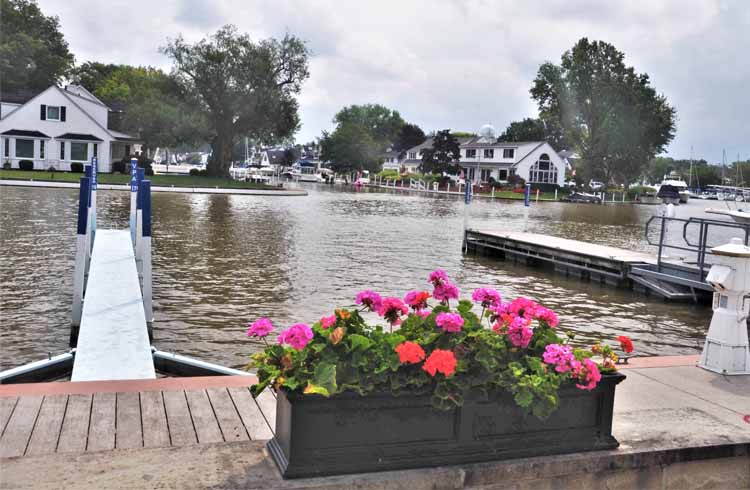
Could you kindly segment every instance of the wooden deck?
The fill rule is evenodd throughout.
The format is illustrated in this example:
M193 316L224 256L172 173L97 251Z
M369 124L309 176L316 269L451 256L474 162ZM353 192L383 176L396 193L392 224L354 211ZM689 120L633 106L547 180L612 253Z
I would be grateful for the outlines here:
M5 385L0 393L0 458L58 453L80 453L106 450L179 446L209 443L271 439L275 425L275 396L268 390L254 400L248 389L254 379L233 379L251 377L199 378L167 379L102 383L48 383L20 386L14 392L14 385Z

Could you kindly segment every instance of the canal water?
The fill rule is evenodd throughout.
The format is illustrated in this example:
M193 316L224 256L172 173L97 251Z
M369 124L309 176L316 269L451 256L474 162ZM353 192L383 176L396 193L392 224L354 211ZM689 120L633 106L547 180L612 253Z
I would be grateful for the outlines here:
M559 312L562 327L576 333L575 342L586 344L624 334L632 337L639 355L689 354L699 352L711 317L709 307L667 303L628 291L612 289L492 259L461 254L465 207L461 198L364 190L357 192L322 186L308 186L308 197L272 197L231 195L153 194L154 344L159 348L235 367L244 366L249 355L262 345L245 337L246 322L268 315L280 328L299 321L312 322L339 306L351 305L357 292L365 288L400 297L410 289L428 288L427 275L436 268L444 268L460 287L462 296L469 297L474 288L491 285L507 299L525 295ZM77 190L2 187L0 191L0 367L7 368L65 351L68 343ZM471 203L468 220L471 226L485 224L513 231L529 231L637 250L651 251L644 237L644 223L657 212L658 206L534 203L526 220L522 203L480 200ZM130 194L119 191L101 191L98 195L98 227L127 227ZM678 215L701 214L705 201L678 207Z

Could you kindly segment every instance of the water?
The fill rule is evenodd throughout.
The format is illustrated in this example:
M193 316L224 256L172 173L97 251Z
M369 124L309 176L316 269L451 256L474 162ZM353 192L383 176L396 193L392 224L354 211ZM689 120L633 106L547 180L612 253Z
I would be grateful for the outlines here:
M473 288L484 286L496 287L507 298L526 295L558 311L562 326L577 333L576 342L587 343L624 334L634 339L638 353L657 355L697 353L710 321L710 309L700 305L671 304L623 290L616 290L482 257L464 256L461 251L465 204L458 198L369 191L343 192L320 186L311 188L308 197L279 197L173 194L153 194L154 343L158 348L240 368L261 345L245 337L245 323L266 315L281 327L299 321L311 322L333 311L334 306L351 305L357 292L368 287L387 295L402 295L410 289L429 288L425 278L435 267L445 268L467 298ZM7 368L67 350L69 330L77 190L2 187L0 191L0 367ZM604 206L551 203L533 204L528 222L524 223L522 202L476 201L471 205L469 222L548 234L638 250L650 250L643 237L643 223L658 210L655 206L608 205ZM98 192L98 228L128 226L129 193L114 191ZM700 213L706 202L697 202L677 208L680 215Z

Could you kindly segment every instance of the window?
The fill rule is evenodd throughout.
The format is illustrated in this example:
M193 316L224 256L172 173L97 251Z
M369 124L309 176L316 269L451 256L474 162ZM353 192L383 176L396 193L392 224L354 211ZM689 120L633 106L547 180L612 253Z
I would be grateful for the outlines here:
M70 155L70 160L77 161L88 161L88 144L86 143L73 142L69 145L71 146Z
M476 158L476 149L466 149L466 158Z
M60 160L65 160L65 143L66 142L62 141L60 143L60 154L59 156Z
M514 157L514 149L510 148L511 149L503 149L503 158L506 159L513 159Z
M93 157L98 157L98 143L94 143L93 146Z
M491 174L491 169L481 169L481 174L480 174L482 183L483 182L485 182L489 181Z
M556 166L551 162L548 154L543 153L530 169L529 178L529 182L536 183L546 183L557 184L558 172Z
M45 160L45 142L44 140L40 140L40 153L39 158L43 160L44 158Z
M499 170L499 180L502 181L507 181L508 177L508 170L506 170L502 169L504 170Z
M10 140L9 138L5 138L4 141L4 157L8 158L10 155Z
M18 158L34 158L34 141L25 139L16 139L15 152L15 156Z
M47 106L46 111L46 118L47 120L58 121L60 120L60 107L58 106Z
M484 149L484 153L482 157L491 159L494 158L494 149Z
M416 159L417 157L417 153L415 152L409 152L409 154L408 158L411 159Z

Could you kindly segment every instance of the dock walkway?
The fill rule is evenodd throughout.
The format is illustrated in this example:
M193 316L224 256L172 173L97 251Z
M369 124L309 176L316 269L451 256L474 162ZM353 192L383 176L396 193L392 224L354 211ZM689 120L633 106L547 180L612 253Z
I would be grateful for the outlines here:
M137 267L129 230L101 230L97 231L92 254L88 280L71 380L79 381L156 378Z

